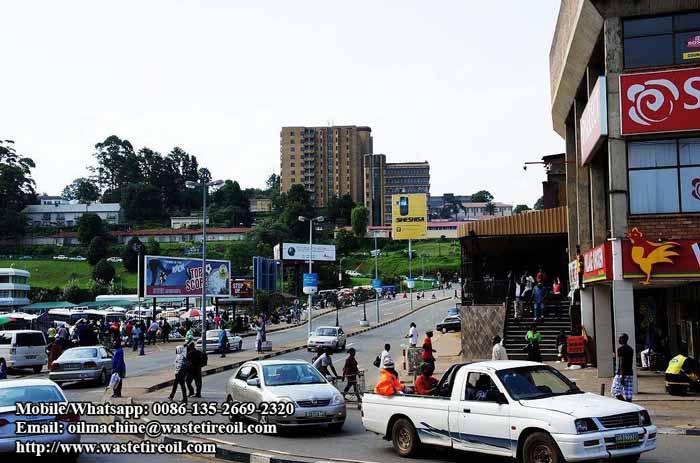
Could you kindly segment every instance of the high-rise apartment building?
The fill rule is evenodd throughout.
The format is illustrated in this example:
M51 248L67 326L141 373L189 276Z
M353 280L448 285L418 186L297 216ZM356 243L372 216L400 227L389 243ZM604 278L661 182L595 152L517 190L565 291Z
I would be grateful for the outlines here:
M372 153L371 127L351 126L309 127L297 126L295 127L283 127L280 134L281 192L287 192L295 184L301 184L309 192L316 207L324 207L330 198L343 196L348 193L354 201L360 203L364 202L363 167L363 156L368 153Z
M370 224L374 226L380 226L384 224L384 179L386 163L386 155L382 154L366 154L364 157L364 203L370 213Z

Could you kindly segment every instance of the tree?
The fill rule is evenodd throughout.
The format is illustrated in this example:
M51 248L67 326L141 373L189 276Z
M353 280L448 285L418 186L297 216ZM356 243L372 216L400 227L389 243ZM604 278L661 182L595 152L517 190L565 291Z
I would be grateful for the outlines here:
M351 214L355 204L350 195L347 194L339 198L334 196L329 199L324 214L329 222L340 225L345 225L351 223Z
M31 176L31 170L35 165L32 159L18 155L15 150L13 141L0 139L0 207L14 211L19 212L27 205L33 203L36 196L35 187L35 183Z
M108 284L112 282L115 276L115 270L113 266L105 259L101 259L93 268L92 275L93 280L99 283L104 284Z
M231 263L231 269L232 275L237 275L244 276L250 274L250 267L252 264L252 260L256 253L257 250L256 241L248 240L237 241L231 242L227 247L225 256Z
M289 239L296 242L303 242L308 240L308 224L299 221L297 217L301 216L309 218L315 216L315 211L308 192L299 184L294 184L287 193L281 194L277 206L281 211L278 216L277 221L286 232ZM269 243L273 245L278 243Z
M491 201L495 198L493 196L489 191L485 190L481 190L471 195L470 198L471 202L486 202L486 203Z
M281 179L280 175L273 173L272 173L268 178L266 181L266 188L269 190L276 190L278 193L280 189Z
M106 241L100 236L95 236L90 242L87 253L87 259L89 263L93 266L106 257L108 253L108 246Z
M26 218L22 213L9 209L0 209L0 237L13 238L24 236L26 232L27 226Z
M456 197L452 196L446 198L442 208L440 212L440 218L447 219L454 217L455 220L457 220L460 210L466 213L466 208L463 204L461 200Z
M540 210L544 209L544 200L543 196L537 200L533 206L533 209L536 210Z
M102 220L98 215L91 213L86 213L81 216L78 222L78 237L80 242L84 245L88 245L96 236L103 236L104 233Z
M493 202L489 201L485 206L484 208L486 213L493 216L495 214L496 208L496 207Z
M99 188L89 179L82 177L76 179L64 188L62 193L62 197L68 200L77 200L82 203L91 203L96 201L100 196Z
M124 211L125 216L127 220L138 223L162 221L167 213L163 209L160 192L155 186L142 183L128 185L128 186L122 189L122 195L120 203Z
M111 135L103 141L96 144L94 156L98 165L90 168L94 176L96 184L102 189L109 189L113 190L117 189L129 181L137 181L137 177L141 177L138 171L138 164L135 160L135 153L132 145L127 139L122 139L115 135Z
M145 249L146 254L151 255L156 255L154 256L160 255L161 251L160 245L158 241L156 241L153 237L149 237L146 244Z
M366 234L369 223L369 216L370 216L368 208L362 205L359 205L353 208L351 216L352 230L355 236L359 238L364 238Z
M525 211L531 210L530 209L530 207L525 204L517 204L513 211L513 214L519 214Z
M138 263L139 255L137 250L145 245L136 237L130 239L125 247L121 257L122 257L123 265L127 272L132 273L136 273L138 269Z
M249 225L251 221L250 206L250 200L246 193L241 189L239 184L235 181L227 180L223 185L211 194L211 201L210 216L213 223L236 227L243 225Z

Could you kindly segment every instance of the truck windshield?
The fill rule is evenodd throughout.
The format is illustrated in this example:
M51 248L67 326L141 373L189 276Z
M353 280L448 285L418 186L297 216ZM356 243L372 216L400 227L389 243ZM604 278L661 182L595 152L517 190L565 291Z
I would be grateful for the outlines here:
M538 399L560 395L581 393L582 391L573 383L553 368L545 366L534 366L530 367L525 367L501 370L496 373L511 397L515 400L529 400Z

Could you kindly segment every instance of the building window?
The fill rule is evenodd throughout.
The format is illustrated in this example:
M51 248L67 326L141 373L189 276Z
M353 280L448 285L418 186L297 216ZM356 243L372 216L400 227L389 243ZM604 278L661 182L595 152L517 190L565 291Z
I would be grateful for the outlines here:
M628 142L629 203L631 214L685 213L700 212L700 138L686 138L686 139L637 142Z
M293 152L295 151L295 147L293 145L291 148L290 146L290 151Z
M665 66L675 64L692 64L700 62L700 50L697 45L700 40L700 13L689 13L691 14L673 15L636 19L628 19L623 21L624 49L624 68L634 68Z

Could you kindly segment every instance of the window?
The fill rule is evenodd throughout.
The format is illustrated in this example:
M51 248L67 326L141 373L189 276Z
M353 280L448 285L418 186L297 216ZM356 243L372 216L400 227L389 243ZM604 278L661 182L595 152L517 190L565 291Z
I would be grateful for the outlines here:
M489 375L485 373L470 372L468 376L465 392L464 400L471 401L476 401L495 402L497 394L499 392L495 384Z
M700 138L687 138L689 139L636 142L628 142L628 166L630 214L648 214L690 212L700 212Z
M699 41L696 37L700 36L700 13L689 13L691 14L661 16L649 18L629 19L623 21L624 43L624 68L631 68L663 66L675 64L691 64L700 62L700 51L695 44Z
M245 366L240 369L236 375L236 379L243 380L241 381L246 381L248 377L250 374L252 367L250 366Z

